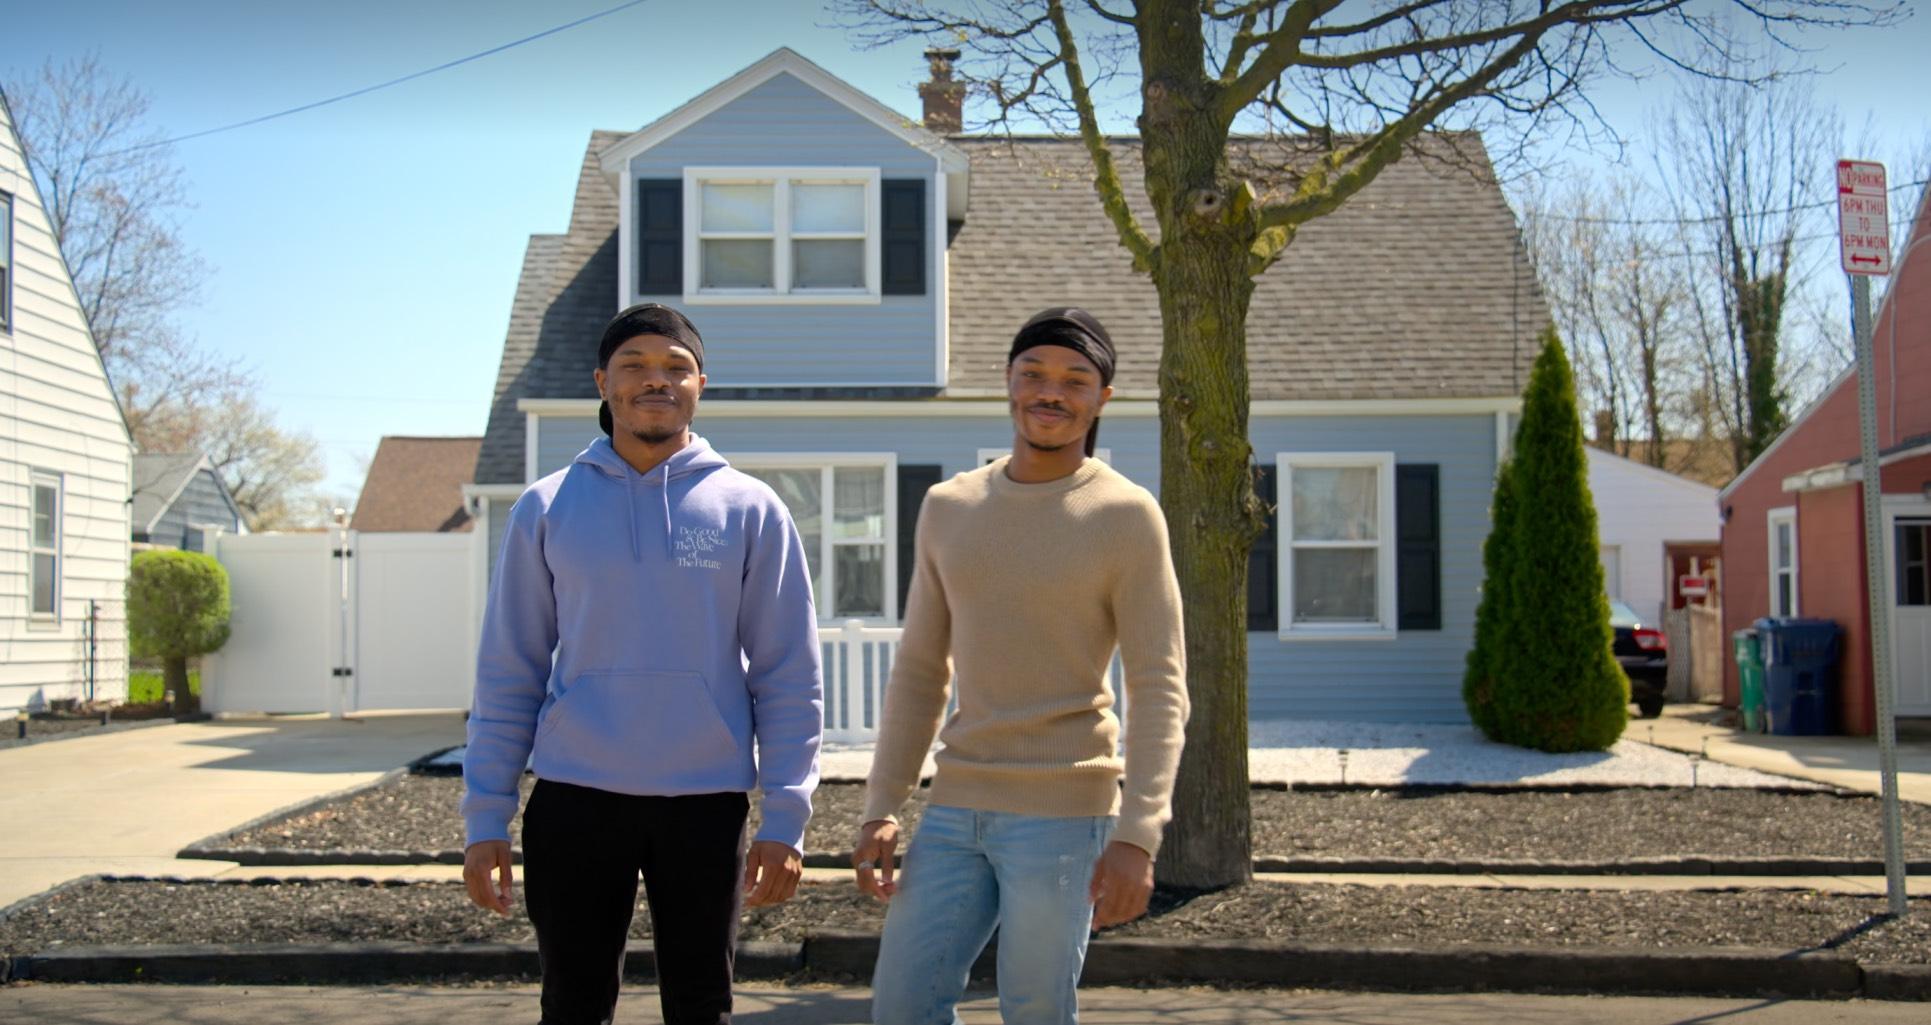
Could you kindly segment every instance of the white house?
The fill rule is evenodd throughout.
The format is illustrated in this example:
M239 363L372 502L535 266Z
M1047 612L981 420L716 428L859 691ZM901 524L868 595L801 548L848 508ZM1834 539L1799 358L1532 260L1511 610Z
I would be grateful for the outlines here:
M0 710L36 707L56 698L121 698L126 692L125 588L130 554L131 438L23 155L11 112L0 94Z
M1589 483L1598 515L1598 531L1606 587L1611 598L1622 600L1642 618L1661 623L1669 593L1667 547L1674 545L1706 544L1714 546L1721 532L1716 488L1589 446Z

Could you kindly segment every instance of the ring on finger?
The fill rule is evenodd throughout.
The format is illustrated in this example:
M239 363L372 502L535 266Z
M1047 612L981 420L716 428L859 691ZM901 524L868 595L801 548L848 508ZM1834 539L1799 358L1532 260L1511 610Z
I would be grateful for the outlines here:
M862 870L869 870L876 867L873 860L863 860L858 862L855 867Z

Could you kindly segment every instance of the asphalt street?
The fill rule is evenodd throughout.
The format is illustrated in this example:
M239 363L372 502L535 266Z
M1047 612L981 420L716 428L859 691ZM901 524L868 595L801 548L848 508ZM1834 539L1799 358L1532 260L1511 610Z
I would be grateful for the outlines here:
M1926 1004L1852 1001L1556 996L1512 994L1406 994L1162 988L1157 990L1095 989L1082 991L1082 1021L1094 1025L1207 1025L1211 1023L1331 1023L1345 1025L1714 1025L1923 1025ZM534 986L321 988L277 987L68 986L27 984L0 988L0 1022L48 1025L258 1025L262 1022L298 1021L306 1025L513 1025L538 1021L537 990ZM858 988L749 986L740 988L735 1021L742 1025L840 1025L869 1022L867 991ZM621 996L616 1020L631 1025L660 1023L655 990L630 987ZM996 1000L990 993L975 993L963 1016L970 1025L999 1022Z

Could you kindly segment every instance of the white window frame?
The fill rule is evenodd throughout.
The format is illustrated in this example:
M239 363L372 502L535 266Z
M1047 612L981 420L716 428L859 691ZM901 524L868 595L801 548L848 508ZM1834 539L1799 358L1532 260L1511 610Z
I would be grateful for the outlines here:
M873 305L881 303L881 169L874 167L689 167L684 169L684 303L691 305ZM793 289L792 284L791 242L795 239L847 238L851 235L794 234L790 229L791 209L790 188L796 184L862 184L865 188L864 214L865 284L862 289ZM773 288L761 289L709 289L702 287L702 243L705 239L768 238L773 244ZM702 185L707 184L757 184L773 186L773 230L769 233L707 233L702 230Z
M1768 568L1767 604L1770 617L1796 617L1800 615L1799 567L1800 555L1798 540L1796 506L1785 506L1769 509L1766 513ZM1786 568L1778 565L1777 528L1785 524L1789 525L1791 540L1791 564ZM1790 577L1790 609L1781 611L1777 608L1778 576L1786 571Z
M731 466L742 471L776 469L821 469L822 527L813 582L814 596L818 600L820 625L839 625L853 619L872 626L896 626L898 622L898 549L897 453L812 452L808 453L733 453ZM835 473L836 468L883 468L885 515L880 538L835 539ZM885 549L883 617L842 616L834 614L837 607L835 564L835 549L841 546L856 547L882 545Z
M64 539L64 479L56 472L35 470L30 472L27 518L27 607L31 623L56 624L60 622L62 603L62 551ZM40 545L35 538L34 523L37 506L37 491L42 488L51 488L54 496L51 545ZM40 555L49 555L52 559L51 609L43 612L32 607L36 588L35 561Z
M1393 640L1397 635L1397 610L1395 512L1395 453L1389 452L1277 453L1277 518L1279 638L1285 641L1322 640ZM1376 621L1356 623L1294 623L1293 559L1296 548L1367 548L1359 542L1294 542L1292 514L1292 475L1294 468L1371 468L1377 471Z
M998 459L1012 454L1012 448L982 448L977 450L977 466L985 466ZM1092 457L1111 466L1112 456L1110 448L1104 447L1097 447Z

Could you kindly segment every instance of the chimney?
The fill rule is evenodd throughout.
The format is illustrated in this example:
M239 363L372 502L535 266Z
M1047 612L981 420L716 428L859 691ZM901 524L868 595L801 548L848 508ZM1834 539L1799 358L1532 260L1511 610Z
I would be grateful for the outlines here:
M1615 415L1613 411L1607 410L1598 410L1594 415L1594 442L1597 447L1607 450L1614 451L1615 441Z
M965 85L953 80L953 64L961 55L961 51L954 49L929 49L924 54L929 63L931 79L919 84L918 91L923 103L923 125L927 130L944 135L962 131Z

